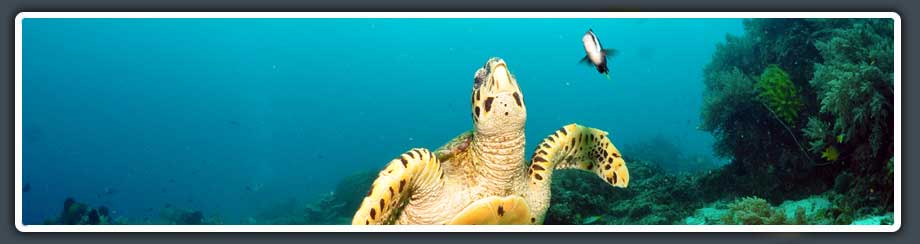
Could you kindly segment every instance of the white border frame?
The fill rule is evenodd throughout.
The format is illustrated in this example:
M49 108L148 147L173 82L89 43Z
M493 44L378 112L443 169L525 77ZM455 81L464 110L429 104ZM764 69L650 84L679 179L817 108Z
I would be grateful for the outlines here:
M355 12L20 12L15 18L15 197L15 227L22 232L896 232L901 226L901 49L901 16L894 12L644 12L589 12ZM23 225L22 220L22 21L26 18L889 18L894 20L894 103L895 178L894 193L894 225L855 226L851 225L750 225L745 226L725 225L576 225L463 226L361 226L339 225Z

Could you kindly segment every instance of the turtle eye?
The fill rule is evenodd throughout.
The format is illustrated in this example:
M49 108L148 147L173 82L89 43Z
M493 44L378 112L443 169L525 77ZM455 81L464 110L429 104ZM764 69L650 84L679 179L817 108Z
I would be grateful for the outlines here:
M473 87L474 89L478 89L483 83L487 77L486 71L488 69L482 68L478 70L477 71L474 77L474 83Z

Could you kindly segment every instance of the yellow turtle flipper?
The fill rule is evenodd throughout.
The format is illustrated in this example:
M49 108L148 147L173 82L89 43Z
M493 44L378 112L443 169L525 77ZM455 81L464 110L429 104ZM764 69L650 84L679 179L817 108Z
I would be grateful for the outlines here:
M548 176L556 169L578 169L593 172L611 185L624 188L628 186L629 180L629 174L626 164L617 148L611 142L605 131L579 125L573 123L565 126L543 140L538 146L532 158L532 162L528 171L532 184L547 184Z
M475 201L461 211L450 223L454 225L493 225L516 224L530 224L535 221L525 200L519 196L515 196L501 197L493 196Z
M425 191L420 189L432 189L443 185L443 173L440 167L440 163L435 155L426 149L417 148L409 151L394 159L380 172L378 177L371 186L370 190L353 218L352 225L384 224L394 224L402 210L417 191Z

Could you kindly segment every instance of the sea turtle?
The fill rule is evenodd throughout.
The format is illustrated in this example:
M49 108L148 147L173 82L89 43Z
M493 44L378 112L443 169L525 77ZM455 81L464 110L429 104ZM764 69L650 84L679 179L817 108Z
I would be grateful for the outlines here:
M377 224L542 224L550 202L550 185L553 171L559 169L578 169L594 173L612 186L628 187L629 175L625 161L604 131L575 124L565 125L544 139L537 147L529 164L525 162L525 136L524 127L527 115L523 96L505 61L500 58L491 58L474 75L471 112L474 128L460 135L433 152L423 148L412 149L395 158L380 172L353 218L352 225Z

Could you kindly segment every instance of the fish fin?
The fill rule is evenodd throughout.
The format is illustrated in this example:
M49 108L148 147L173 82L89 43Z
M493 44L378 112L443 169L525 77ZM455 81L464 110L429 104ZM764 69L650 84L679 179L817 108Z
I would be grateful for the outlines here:
M607 79L610 80L611 80L611 78L609 74L610 73L606 73L604 74Z
M611 48L606 48L608 49L603 49L602 54L605 56L609 57L613 57L617 55L618 53L619 52L615 49Z
M583 57L579 62L580 63L585 64L590 66L594 66L593 65L589 60L589 58L587 55Z

